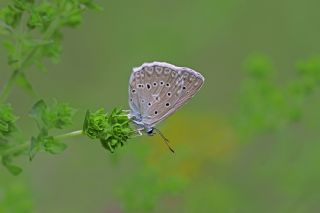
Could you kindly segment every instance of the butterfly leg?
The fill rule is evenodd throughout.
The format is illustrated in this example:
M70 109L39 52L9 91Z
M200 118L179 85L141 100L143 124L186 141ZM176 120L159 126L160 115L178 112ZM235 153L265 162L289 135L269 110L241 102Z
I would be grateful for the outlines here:
M141 136L143 135L142 130L144 129L138 129L137 131L140 137Z
M140 129L135 129L137 130L133 131L133 133L137 133L137 135L135 135L135 137L140 136L144 135L143 134L142 132L143 128L138 128Z

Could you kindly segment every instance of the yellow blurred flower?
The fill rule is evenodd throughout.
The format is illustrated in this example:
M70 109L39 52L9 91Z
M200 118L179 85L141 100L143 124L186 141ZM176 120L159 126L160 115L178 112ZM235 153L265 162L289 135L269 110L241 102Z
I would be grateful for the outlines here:
M165 178L168 176L182 176L188 179L195 177L204 172L205 172L206 166L210 167L210 163L227 160L237 144L235 139L234 132L224 119L214 114L207 114L199 113L191 115L191 113L187 114L178 113L178 114L165 121L164 128L160 126L161 130L170 141L176 153L172 154L161 140L163 139L159 136L150 137L150 144L151 150L147 158L147 164L154 169L159 171L159 175Z

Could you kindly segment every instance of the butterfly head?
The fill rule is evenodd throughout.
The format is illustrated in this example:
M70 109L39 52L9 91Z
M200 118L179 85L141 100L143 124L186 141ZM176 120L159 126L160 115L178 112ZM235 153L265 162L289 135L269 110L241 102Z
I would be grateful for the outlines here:
M147 125L142 121L142 115L139 113L138 113L131 111L129 115L130 120L137 126L137 129L144 131L146 133L151 136L152 135L154 135L154 128Z
M153 127L150 127L146 129L146 133L150 136L153 136L155 134L154 129Z

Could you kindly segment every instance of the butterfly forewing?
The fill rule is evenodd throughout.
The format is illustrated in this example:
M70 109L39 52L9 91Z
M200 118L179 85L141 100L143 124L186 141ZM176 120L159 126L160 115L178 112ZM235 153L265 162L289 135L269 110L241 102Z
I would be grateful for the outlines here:
M178 71L162 65L162 74L158 75L157 71L154 77L159 87L158 91L152 94L153 99L149 104L148 108L143 116L143 123L151 126L162 119L170 110L174 108L175 105L180 97L179 90L181 94L182 85L179 76ZM156 66L159 70L160 70L160 66Z
M191 98L199 90L203 83L203 77L198 73L188 68L177 67L168 63L158 62L151 63L146 63L139 67L134 69L131 76L129 84L129 102L132 113L139 113L141 116L141 122L146 126L151 127L153 126L170 115Z

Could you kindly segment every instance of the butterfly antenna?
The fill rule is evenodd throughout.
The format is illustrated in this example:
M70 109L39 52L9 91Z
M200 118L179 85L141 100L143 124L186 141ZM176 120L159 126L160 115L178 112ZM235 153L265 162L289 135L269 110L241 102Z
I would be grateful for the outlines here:
M159 129L155 128L153 129L156 130L156 131L162 138L164 142L170 150L172 153L176 153L175 152L172 147L171 147L169 143L170 143L168 139L163 135Z

